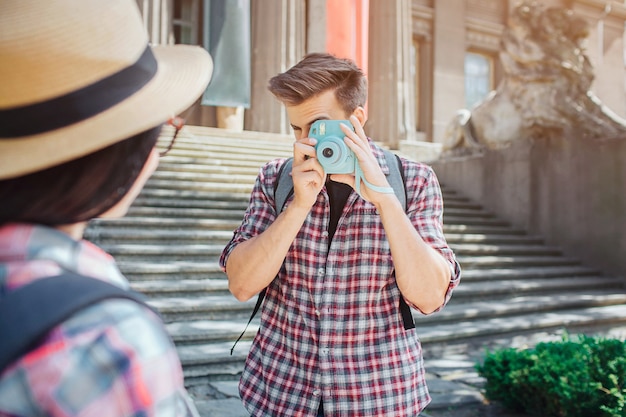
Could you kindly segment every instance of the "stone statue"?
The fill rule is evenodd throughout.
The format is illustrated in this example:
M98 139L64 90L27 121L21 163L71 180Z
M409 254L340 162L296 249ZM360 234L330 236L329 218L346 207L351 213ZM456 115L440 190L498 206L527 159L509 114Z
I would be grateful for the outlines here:
M593 69L583 50L582 42L588 35L587 23L569 10L555 7L546 8L536 3L523 2L513 10L502 39L500 57L504 71L504 78L495 91L471 110L459 110L449 125L444 139L443 150L457 154L468 153L485 148L494 149L504 147L517 139L575 135L593 140L626 139L626 121L613 113L589 90L593 80Z

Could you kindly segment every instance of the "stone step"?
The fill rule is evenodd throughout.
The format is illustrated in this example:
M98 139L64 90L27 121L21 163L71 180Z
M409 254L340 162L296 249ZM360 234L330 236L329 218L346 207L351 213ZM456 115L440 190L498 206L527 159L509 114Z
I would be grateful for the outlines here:
M444 210L443 221L444 225L449 224L455 224L467 226L478 226L511 227L509 223L505 221L498 218L489 216L473 217L467 217L459 215L446 214Z
M196 218L192 219L180 218L161 218L154 216L127 216L119 219L98 219L91 221L88 227L88 233L92 230L100 230L112 228L130 228L134 227L149 230L157 229L162 230L170 229L181 230L193 229L196 230L212 230L231 231L237 228L240 224L242 220L227 220L207 218ZM444 224L443 229L445 234L454 233L501 235L525 236L525 232L511 228L507 226L488 224L475 224L471 225L465 224Z
M224 248L223 244L209 243L186 243L162 241L158 244L134 243L104 244L103 248L118 260L133 258L150 259L168 261L174 259L201 259L205 257L219 256ZM560 249L537 245L496 244L492 245L482 244L456 244L451 245L458 257L475 256L485 256L502 257L506 256L523 257L549 257L557 260L561 253Z
M130 208L143 208L147 209L155 207L176 207L201 208L219 210L233 212L237 212L243 215L247 207L247 201L237 201L221 202L213 200L204 199L197 195L182 196L175 194L167 196L157 196L141 195L136 199L135 204Z
M503 318L522 314L526 315L539 312L570 311L574 309L617 305L626 303L626 294L618 294L608 291L593 290L573 292L567 295L516 296L488 302L482 301L466 301L451 300L445 309L435 315L424 316L417 312L413 313L416 326L420 331L427 326L448 323L458 323L464 321L480 320L498 317ZM227 319L221 320L212 320L203 319L172 322L165 325L171 335L178 346L218 342L234 342L244 331L247 321ZM257 332L260 318L256 316L246 330L242 340L251 340Z
M253 155L252 151L257 152L262 155L272 157L278 157L284 155L292 156L294 139L291 137L286 140L283 137L275 141L270 139L272 134L267 135L268 140L258 140L258 138L250 140L240 137L229 138L225 137L211 137L209 141L205 138L189 132L180 132L175 145L171 150L201 150L206 149L214 151L218 151L223 155L240 155L240 157L245 158ZM239 132L244 134L247 132ZM167 143L167 140L162 141Z
M188 387L205 384L209 381L234 380L239 377L243 369L243 365L251 345L251 341L245 340L241 340L231 354L231 350L233 347L234 340L229 342L212 343L200 345L191 345L177 346L177 350L183 366L183 370L185 381L185 385Z
M189 298L207 295L223 295L230 296L227 280L219 278L193 279L184 278L182 279L170 279L163 280L154 280L132 281L131 286L134 290L142 293L152 298L175 297L185 296Z
M544 245L505 243L454 243L450 242L450 246L457 256L503 256L507 255L522 256L557 256L562 255L561 249Z
M127 216L122 218L109 220L101 219L90 222L89 229L93 229L115 227L119 228L132 227L137 227L150 229L155 228L164 230L169 229L183 230L187 229L202 230L217 230L221 231L228 230L234 230L240 225L241 220L203 218L188 219L184 218L165 218L137 216Z
M595 270L583 268L554 267L546 268L510 269L508 275L495 273L490 270L485 274L471 274L479 271L468 271L463 277L463 285L457 289L455 296L469 298L491 298L520 292L549 291L563 289L575 290L579 288L587 288L596 289L606 287L623 288L625 281L618 277L607 277L594 274ZM152 297L178 296L183 295L190 297L219 293L228 295L228 283L226 279L220 278L179 278L177 274L172 273L169 279L160 279L133 281L131 284L134 289ZM493 281L499 281L500 285L494 288Z
M238 302L227 290L227 282L218 280L181 280L181 284L174 282L133 282L133 288L142 289L150 298L149 303L159 310L167 322L182 320L188 321L198 318L216 318L234 316L245 317L251 313L256 297L245 303ZM590 276L581 277L535 278L520 281L514 280L504 281L495 286L489 281L467 282L457 288L451 304L489 300L496 302L513 297L536 295L545 296L549 294L556 296L569 292L578 293L583 291L592 292L600 290L611 290L624 293L624 282L621 278ZM436 321L445 320L446 315L442 313L431 317ZM149 291L159 291L158 297ZM188 283L188 288L183 287L182 283Z
M514 319L510 317L497 317L462 323L454 323L432 326L421 339L428 343L447 342L470 337L483 337L496 334L500 335L510 333L543 330L551 328L561 328L574 329L591 325L600 326L609 323L626 323L626 306L622 300L619 304L613 305L583 308L576 307L570 310L559 310L542 313L533 313L521 315L516 315Z
M446 235L451 233L467 235L480 234L518 236L526 236L526 232L520 229L512 228L508 223L504 222L500 224L467 224L461 221L463 220L459 218L457 223L448 222L444 222L443 229Z
M484 210L483 206L477 203L467 199L458 198L454 199L447 199L446 200L444 196L444 212L450 209L459 208L471 209L478 210Z
M620 291L624 291L624 282L622 278L599 276L580 276L575 277L527 278L523 280L510 280L501 282L499 285L495 286L492 281L484 281L480 282L470 281L466 282L455 290L454 297L458 300L470 299L473 300L494 300L499 299L504 296L510 296L524 294L542 294L553 293L557 294L572 291L592 291L596 289L604 289L611 288Z
M246 194L248 197L253 187L253 183L233 183L211 182L184 181L153 178L148 180L146 185L151 188L195 191L196 192L207 192L241 194L239 195Z
M192 219L197 218L218 219L229 219L241 221L243 219L244 211L236 210L228 210L216 208L192 207L142 207L132 206L128 212L128 216L136 216L141 217L154 216L168 218L183 218Z
M117 262L120 269L131 282L142 281L151 281L179 279L226 279L225 275L220 268L217 260L211 261L207 260L203 262L177 261L166 262Z
M160 245L138 244L125 243L123 244L105 244L101 246L119 262L134 262L138 263L149 262L163 262L167 263L175 261L198 262L204 262L208 260L217 261L224 247L224 244L184 244Z
M191 229L183 230L161 229L147 229L136 227L112 227L88 229L85 234L86 239L98 244L113 244L118 242L150 244L160 244L175 245L189 243L199 243L220 244L224 245L231 239L233 235L232 231L222 230L197 230Z
M109 227L89 227L84 236L95 243L103 243L120 241L167 244L189 242L221 242L226 244L232 236L232 230L194 230L193 228L172 230L168 228L157 228L147 229L138 227L109 224ZM458 246L462 244L505 245L540 245L543 240L539 237L517 235L495 234L467 234L447 233L446 237L449 244ZM138 214L135 210L133 213Z
M457 217L470 218L474 217L487 218L497 218L493 213L488 212L481 208L466 207L466 206L459 205L455 207L444 208L444 215L448 215L450 217Z
M204 147L197 147L196 149L175 147L168 153L167 157L162 158L163 162L174 163L196 163L206 165L220 165L236 167L259 167L274 158L282 156L275 153L266 152L259 154L257 150L249 151L249 155L245 157L231 153L221 151L215 148L211 149Z
M213 182L239 184L253 184L259 169L256 169L254 173L246 174L239 172L227 172L221 173L189 172L185 171L177 172L172 172L156 171L151 177L150 181L157 180L187 181L196 182Z
M202 319L211 320L219 320L227 318L237 318L243 321L247 317L251 314L256 301L256 298L246 302L240 302L229 294L215 294L195 295L192 297L176 296L148 299L148 304L157 309L161 315L164 322L169 323L177 321L186 321Z
M147 186L143 189L138 197L140 203L142 198L156 198L171 199L194 200L211 201L213 204L232 205L239 207L240 204L244 204L244 210L251 196L238 193L219 192L178 189L161 189ZM141 205L139 202L137 205Z
M517 244L542 245L544 242L542 238L538 236L519 235L509 234L474 233L445 233L446 240L450 244L466 244L470 243L475 244Z
M494 338L509 334L521 334L538 333L553 329L566 329L573 333L576 329L591 326L622 325L626 322L626 304L622 304L573 308L564 310L536 311L511 316L483 318L479 320L456 321L448 324L435 323L423 326L417 321L421 342L424 349L433 352L441 345L458 343L464 340ZM177 349L183 365L186 383L189 387L208 380L237 379L243 367L243 363L251 344L251 340L241 340L231 354L234 341L199 344L178 344ZM256 333L257 327L252 324L245 335ZM240 327L232 331L243 329Z
M141 207L133 206L129 212L129 216L134 214L144 216L173 217L198 218L213 218L217 213L212 209L197 207L187 207L183 206L177 207ZM444 223L453 224L479 225L492 226L506 226L507 223L491 215L477 213L473 216L463 216L452 214L444 214ZM235 213L239 214L238 211L234 211L228 210L229 215Z
M159 169L154 173L164 176L170 175L175 177L181 173L206 174L225 174L234 173L255 176L259 173L260 166L242 166L232 165L232 166L220 164L219 165L207 163L187 163L165 160L164 160L159 163Z
M188 155L222 161L228 160L265 162L278 157L288 157L292 156L293 148L279 147L272 148L266 147L256 147L252 153L249 147L237 146L230 144L212 142L208 143L196 143L182 140L181 143L177 141L176 146L171 149L167 156Z
M532 278L576 277L581 276L600 275L600 271L594 268L591 268L580 265L567 265L563 266L558 265L554 266L528 267L493 268L485 269L464 269L462 273L462 283L478 281L494 281L498 282L506 280L523 280Z
M563 266L580 265L580 261L576 259L562 256L486 256L457 256L458 261L464 270L476 269L512 267Z

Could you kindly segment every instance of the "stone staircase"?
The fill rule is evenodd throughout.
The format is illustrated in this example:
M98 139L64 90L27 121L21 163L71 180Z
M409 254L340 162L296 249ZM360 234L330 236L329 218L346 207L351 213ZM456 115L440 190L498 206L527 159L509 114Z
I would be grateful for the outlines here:
M86 238L98 244L114 256L134 289L148 295L150 304L160 311L179 352L188 386L204 384L208 381L236 379L241 370L252 339L258 328L258 321L253 321L232 354L231 347L244 328L255 302L239 303L228 291L226 278L218 266L218 256L242 218L256 174L263 163L275 157L288 156L292 153L292 137L250 132L235 133L211 128L187 127L170 154L162 159L160 166L132 207L127 217L122 219L93 221L87 229ZM416 323L427 356L435 356L440 347L462 349L484 345L487 341L519 335L531 335L563 329L589 329L600 331L626 325L626 295L623 278L606 276L599 271L564 255L558 248L545 245L541 238L516 229L475 203L443 185L445 207L444 231L463 268L463 279L445 310L430 316L415 315Z

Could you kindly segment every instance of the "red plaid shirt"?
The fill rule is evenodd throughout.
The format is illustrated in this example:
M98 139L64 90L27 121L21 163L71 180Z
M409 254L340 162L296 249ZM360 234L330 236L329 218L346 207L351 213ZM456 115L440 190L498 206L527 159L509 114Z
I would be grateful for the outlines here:
M262 312L260 329L253 342L240 383L240 394L247 409L253 416L316 416L321 400L326 414L338 417L378 416L415 417L431 401L426 385L421 347L416 329L405 330L399 308L400 292L396 283L390 249L380 218L373 206L353 192L348 199L330 246L328 229L330 211L328 195L324 187L286 257L280 272L268 288ZM449 263L452 277L446 297L446 303L460 280L460 268L445 240L442 229L443 204L439 184L432 169L423 164L403 160L407 198L407 213L422 238L442 254ZM261 233L270 226L277 216L274 206L274 189L278 171L284 159L270 161L261 169L242 223L224 250L220 261L223 268L230 253L236 245ZM389 172L382 150L374 148L382 172Z
M184 389L182 368L174 346L159 317L151 311L130 300L118 299L107 299L79 311L47 334L38 346L9 366L0 375L0 417L84 417L91 416L124 417L146 416L155 417L197 417L197 410ZM24 224L5 224L0 227L0 303L3 295L40 278L55 276L67 271L85 275L128 289L128 282L118 269L112 257L88 241L76 241L60 231L43 226Z

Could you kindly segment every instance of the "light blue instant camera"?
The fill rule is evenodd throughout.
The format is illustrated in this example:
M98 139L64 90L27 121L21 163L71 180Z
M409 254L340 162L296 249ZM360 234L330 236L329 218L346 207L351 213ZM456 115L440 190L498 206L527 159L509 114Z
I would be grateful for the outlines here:
M317 120L311 125L309 137L317 139L316 150L316 155L326 174L354 174L357 166L357 159L354 153L344 142L345 133L341 129L340 124L342 123L353 129L352 124L347 120Z

